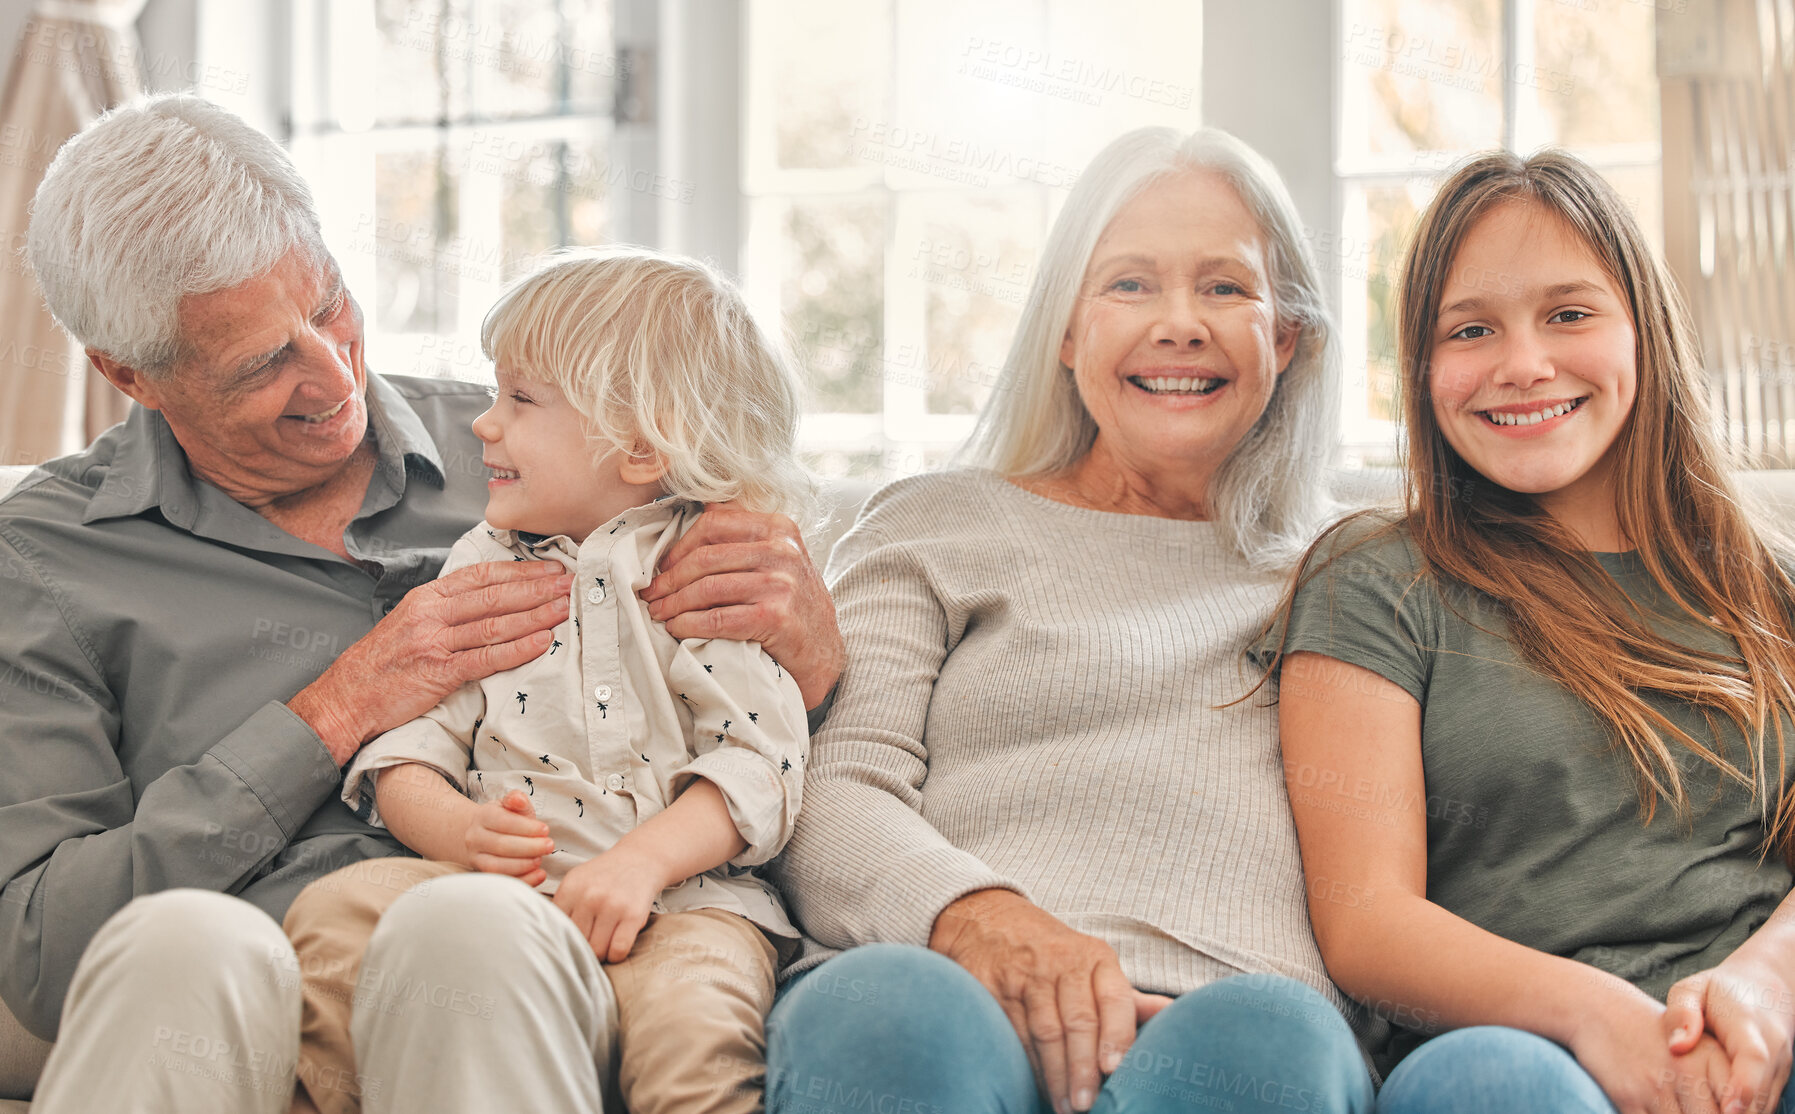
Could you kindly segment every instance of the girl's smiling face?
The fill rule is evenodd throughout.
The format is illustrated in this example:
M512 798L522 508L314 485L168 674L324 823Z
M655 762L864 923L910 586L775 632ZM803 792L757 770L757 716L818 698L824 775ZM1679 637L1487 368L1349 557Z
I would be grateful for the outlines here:
M1589 247L1563 219L1531 201L1512 201L1490 210L1465 236L1446 277L1432 339L1429 385L1434 417L1448 443L1478 474L1512 491L1534 495L1541 507L1596 548L1619 548L1612 485L1614 447L1634 405L1637 388L1637 340L1627 300Z

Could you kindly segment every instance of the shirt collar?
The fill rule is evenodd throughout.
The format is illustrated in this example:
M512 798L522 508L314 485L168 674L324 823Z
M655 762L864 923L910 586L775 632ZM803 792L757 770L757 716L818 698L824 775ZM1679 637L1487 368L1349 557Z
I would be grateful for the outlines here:
M190 526L204 496L189 470L184 452L162 413L134 403L120 433L104 480L88 504L82 520L87 524L107 518L132 516L158 508L169 521ZM369 372L367 396L369 420L376 435L382 473L419 476L441 489L445 480L440 452L407 399L378 375Z
M368 395L370 419L374 426L383 464L390 460L403 466L414 475L423 475L440 489L446 480L438 446L404 396L377 374L370 372Z
M553 551L577 558L580 547L579 542L564 534L547 536L522 531L496 528L488 525L486 529L492 538L507 549L527 551L539 555ZM650 502L623 512L599 528L594 534L606 531L616 532L620 529L634 530L671 517L688 505L695 505L689 500L672 495L663 495Z

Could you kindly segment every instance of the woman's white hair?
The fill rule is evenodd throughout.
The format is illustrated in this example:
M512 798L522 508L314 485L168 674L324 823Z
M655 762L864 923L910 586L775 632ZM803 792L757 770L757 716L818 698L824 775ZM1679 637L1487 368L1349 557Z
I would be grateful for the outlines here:
M1230 183L1258 222L1265 243L1278 329L1297 328L1297 345L1262 416L1216 472L1209 494L1212 518L1244 558L1261 567L1284 567L1296 560L1333 507L1325 492L1324 471L1336 441L1338 341L1297 211L1279 175L1263 157L1227 132L1205 128L1187 136L1168 128L1143 128L1123 135L1099 152L1079 179L1049 235L1001 377L960 458L1014 477L1066 470L1090 451L1098 429L1079 397L1072 372L1058 358L1087 269L1100 238L1120 209L1157 179L1193 169L1217 173Z
M663 485L671 494L706 502L738 500L751 509L803 517L810 509L815 484L793 455L802 392L790 364L755 321L735 286L703 262L627 245L556 251L502 294L483 322L481 340L486 355L511 373L557 386L579 412L604 451L655 451L666 465Z
M28 259L53 317L80 343L153 377L167 373L182 354L177 310L182 297L228 289L268 271L297 245L321 262L326 256L311 192L285 152L276 143L228 111L192 95L178 94L143 98L111 110L65 144L48 168L33 201L27 241Z

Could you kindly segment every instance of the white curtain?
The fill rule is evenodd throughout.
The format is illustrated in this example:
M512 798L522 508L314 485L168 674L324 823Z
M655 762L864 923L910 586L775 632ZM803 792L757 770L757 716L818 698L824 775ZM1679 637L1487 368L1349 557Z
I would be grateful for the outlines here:
M45 169L61 144L105 110L141 92L135 22L147 0L38 0L23 29L0 105L0 239L5 244L4 265L0 267L0 464L34 463L75 450L124 417L129 401L89 368L81 352L55 324L46 309L23 254L30 202Z

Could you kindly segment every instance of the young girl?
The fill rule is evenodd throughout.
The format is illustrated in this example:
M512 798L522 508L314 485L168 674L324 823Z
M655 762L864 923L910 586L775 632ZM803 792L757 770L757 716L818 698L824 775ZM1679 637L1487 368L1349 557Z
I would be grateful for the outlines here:
M1788 1075L1795 1030L1795 918L1785 857L1795 825L1786 749L1795 701L1795 588L1737 501L1715 442L1691 335L1670 281L1623 203L1590 167L1550 151L1528 159L1489 153L1457 170L1430 205L1406 259L1400 335L1409 455L1405 514L1354 516L1324 535L1300 573L1282 639L1280 718L1287 782L1302 848L1314 928L1330 973L1344 990L1397 1023L1397 1039L1374 1052L1388 1075L1379 1108L1392 1111L1755 1111L1775 1108Z
M795 511L809 485L792 456L798 393L790 371L757 330L736 291L704 265L631 248L558 254L507 292L487 316L481 342L497 366L494 404L473 423L491 474L486 520L456 543L442 572L480 561L553 561L574 575L572 599L546 653L529 664L462 687L427 714L368 743L346 772L343 799L435 865L427 873L473 870L513 875L553 898L603 962L618 1005L616 1084L632 1112L758 1110L763 1017L771 1002L778 957L798 937L776 893L756 872L788 839L798 807L808 736L804 706L794 681L756 643L672 638L638 597L661 557L709 501L737 500L756 510ZM314 1002L346 1015L347 1003Z

